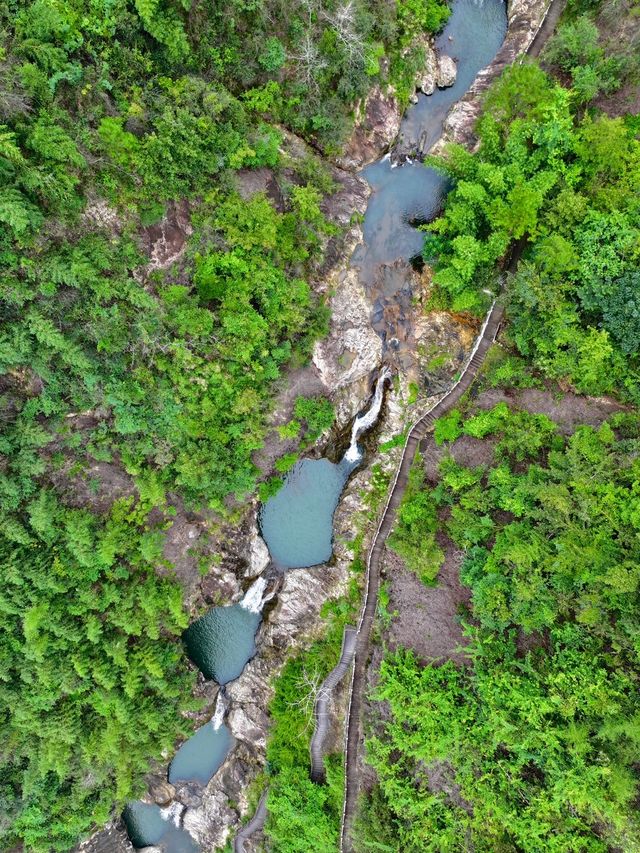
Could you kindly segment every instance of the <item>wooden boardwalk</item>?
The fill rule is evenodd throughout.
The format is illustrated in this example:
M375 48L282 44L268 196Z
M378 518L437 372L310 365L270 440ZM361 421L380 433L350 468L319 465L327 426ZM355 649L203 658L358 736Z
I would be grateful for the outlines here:
M264 826L267 814L267 800L268 788L263 792L253 817L248 823L239 830L234 840L234 853L244 853L245 849L244 843L257 831L261 831Z
M345 793L341 829L340 848L343 853L351 853L350 829L355 815L358 793L358 752L361 735L361 714L371 631L375 617L380 577L380 565L386 538L390 533L407 484L415 454L421 440L433 427L435 421L455 405L470 387L483 363L487 352L496 337L504 310L501 304L494 302L485 320L469 358L459 378L450 390L427 412L414 423L409 432L406 441L387 500L369 550L366 568L364 599L357 631L354 663L345 731Z
M342 679L351 665L355 651L357 635L357 629L351 626L346 626L344 630L340 660L321 684L317 694L314 706L314 717L315 723L314 732L310 742L311 770L310 776L313 782L321 783L325 781L325 771L323 759L324 753L324 743L329 725L328 709L332 691Z

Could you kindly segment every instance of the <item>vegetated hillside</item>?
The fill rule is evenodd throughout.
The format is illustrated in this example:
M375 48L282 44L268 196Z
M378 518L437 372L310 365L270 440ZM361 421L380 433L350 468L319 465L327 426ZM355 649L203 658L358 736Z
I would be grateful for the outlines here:
M462 435L487 445L482 464L465 466L444 452L435 488L427 488L417 468L389 543L424 584L436 583L445 550L462 555L460 602L470 601L462 619L465 648L451 649L450 660L428 663L396 642L379 667L367 759L378 779L363 800L355 838L361 851L583 851L636 850L640 844L636 807L638 792L638 566L640 562L640 420L635 409L616 414L600 427L579 426L567 437L549 417L499 404L488 410L476 408L472 399L436 423L435 440L446 449ZM435 264L436 301L460 310L481 310L513 251L519 259L515 272L506 276L507 322L501 340L515 352L494 369L493 382L505 386L531 383L531 372L586 394L609 394L636 406L640 401L640 152L638 116L626 114L614 92L626 88L625 104L633 107L632 87L638 85L637 55L622 41L614 50L602 24L617 10L627 14L628 31L635 32L633 7L608 4L596 14L575 7L549 45L544 60L550 73L530 64L509 68L488 94L478 128L480 147L474 155L452 146L443 167L456 181L440 219L427 228L425 256ZM600 114L597 104L609 109L616 117Z
M312 294L306 278L333 229L320 214L319 202L333 184L316 156L292 162L281 150L284 124L326 150L336 151L349 132L353 103L386 74L401 84L422 56L414 37L441 25L449 10L437 0L365 3L311 2L295 8L274 3L149 2L9 2L0 3L0 259L0 477L2 580L0 635L0 724L2 733L0 847L22 842L27 850L65 850L139 789L145 768L185 731L179 712L190 707L190 679L175 639L185 625L182 594L163 555L163 540L179 505L224 511L229 501L252 492L257 475L250 455L262 443L272 384L291 361L303 361L326 324L326 311ZM150 236L167 211L173 217L191 212L191 238L175 270L148 269ZM264 194L242 203L234 188L233 173L260 166L279 172L282 192L278 211Z
M429 226L424 255L435 262L439 299L459 310L479 308L488 299L483 288L497 289L497 271L514 246L522 253L516 274L508 277L506 287L510 336L519 350L550 378L567 380L584 393L614 393L634 402L640 401L639 357L640 353L640 199L640 147L637 116L611 118L588 106L588 98L596 95L602 82L586 90L576 86L565 88L534 64L512 66L488 93L477 129L481 147L474 155L455 145L448 149L445 160L433 160L457 182L449 196L442 216ZM589 58L582 48L592 29L588 19L562 25L546 54L580 81L591 65L576 65L579 56ZM592 39L592 61L611 86L625 79L615 62L608 62ZM637 61L626 74L638 74Z
M595 106L613 117L640 113L640 62L638 49L640 45L640 15L637 0L606 0L571 0L567 5L566 21L543 58L544 63L569 76L584 102L593 100Z
M469 468L444 455L436 488L409 496L415 534L421 525L428 538L435 514L447 536L465 553L460 579L471 591L470 611L465 619L465 664L426 665L405 649L386 654L373 697L385 709L367 745L367 759L375 769L378 781L363 807L356 836L360 850L452 851L635 850L640 840L636 808L640 661L637 648L639 558L640 420L637 414L619 413L598 428L583 426L566 438L548 416L512 409L502 401L492 408L449 413L438 425L440 441L451 442L461 435L490 440L489 464ZM395 535L402 541L406 532L402 527Z

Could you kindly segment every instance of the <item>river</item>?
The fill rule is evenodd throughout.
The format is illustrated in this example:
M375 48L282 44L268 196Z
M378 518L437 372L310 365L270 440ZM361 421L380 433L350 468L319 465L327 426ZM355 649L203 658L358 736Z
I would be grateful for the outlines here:
M384 388L389 376L383 369L377 377L370 403L354 421L349 448L340 462L306 459L299 461L285 478L282 488L262 508L259 517L261 532L270 552L273 571L321 565L331 559L333 540L333 516L348 478L364 459L357 439L375 424L382 409ZM262 618L266 578L260 576L237 605L213 608L190 626L184 634L185 651L206 677L221 685L214 717L181 746L169 767L169 781L205 786L223 763L235 741L224 721L227 708L223 686L237 678L256 651L255 637ZM362 171L372 190L363 225L363 242L356 250L351 260L366 288L374 280L377 268L400 259L407 261L420 254L424 237L416 226L435 217L448 188L445 177L415 161L394 164L388 155ZM466 92L477 73L493 59L506 34L506 8L503 0L454 0L451 17L435 45L457 61L457 80L450 88L437 90L430 96L419 94L417 103L408 109L402 123L400 134L403 144L428 150L440 136L448 109ZM165 853L196 853L200 848L182 825L185 807L175 802L167 809L141 802L131 802L122 814L134 847L157 846Z

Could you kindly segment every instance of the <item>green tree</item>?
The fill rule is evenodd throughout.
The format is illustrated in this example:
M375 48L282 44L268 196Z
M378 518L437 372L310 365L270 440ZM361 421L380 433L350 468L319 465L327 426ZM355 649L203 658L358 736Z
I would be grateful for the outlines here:
M640 522L633 497L639 486L637 414L618 417L597 429L582 427L547 453L531 447L534 461L525 466L504 461L489 470L466 470L447 460L441 466L441 482L431 494L437 503L465 513L468 524L447 525L451 536L468 550L460 575L472 594L470 619L466 623L468 666L426 665L402 648L384 657L372 698L386 705L367 744L367 760L376 772L377 784L366 798L355 835L358 850L457 851L468 850L585 850L634 849L640 841L640 827L634 807L638 784L635 756L639 737L637 683L640 664L637 649L638 530ZM474 514L493 518L480 543L467 547ZM499 428L510 437L512 420L525 413L510 412Z
M612 294L607 296L602 305L602 311L603 325L623 352L632 357L640 354L640 272L636 271L629 273L613 282Z

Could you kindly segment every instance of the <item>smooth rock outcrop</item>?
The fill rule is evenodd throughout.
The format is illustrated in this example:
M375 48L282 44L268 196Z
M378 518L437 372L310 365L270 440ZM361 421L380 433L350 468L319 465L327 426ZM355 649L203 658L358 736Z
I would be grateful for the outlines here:
M331 301L331 310L341 321L332 327L329 337L317 343L313 353L313 361L320 373L325 386L337 389L368 377L380 362L382 351L381 339L371 327L370 322L371 307L360 284L356 270L346 270L339 282L337 291Z
M354 131L343 153L335 162L343 169L359 169L375 160L386 151L397 135L400 125L402 111L393 91L384 92L377 86L371 90L359 111Z
M426 95L431 95L435 90L437 84L438 70L438 60L435 51L429 42L425 41L424 45L425 55L425 64L416 76L416 88Z
M244 577L252 578L262 573L270 561L270 557L268 549L264 541L255 528L250 542L248 566Z
M437 68L436 83L439 88L448 88L454 84L457 76L457 68L455 60L451 57L445 54L439 54L437 64Z
M237 815L230 806L228 793L217 790L209 793L198 808L188 808L183 820L183 826L201 847L206 850L221 848L225 846L230 831L230 827L237 819Z
M321 202L320 206L322 211L331 222L343 228L349 228L355 215L363 215L366 210L370 189L365 179L349 171L334 167L331 173L337 187L336 191Z

